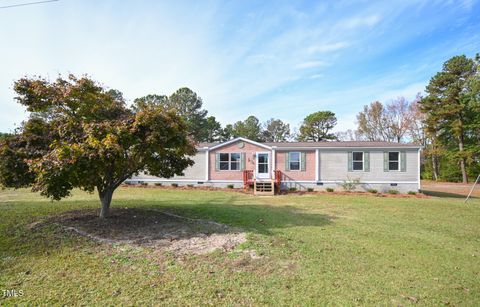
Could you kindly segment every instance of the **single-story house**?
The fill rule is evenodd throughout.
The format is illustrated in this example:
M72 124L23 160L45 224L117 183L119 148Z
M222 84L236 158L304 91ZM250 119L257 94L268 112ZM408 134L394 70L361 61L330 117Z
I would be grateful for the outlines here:
M231 185L238 187L244 187L254 182L274 182L279 188L284 189L294 187L300 190L310 188L317 190L323 190L329 187L338 190L342 189L342 184L346 181L357 181L357 190L375 189L379 191L397 190L403 193L420 190L420 154L421 146L414 144L404 144L389 142L350 141L300 142L257 142L244 138L239 137L222 143L201 143L197 145L197 154L193 157L194 165L185 170L183 175L170 178L160 178L143 174L133 177L127 181L131 183L155 183L203 186L224 187Z

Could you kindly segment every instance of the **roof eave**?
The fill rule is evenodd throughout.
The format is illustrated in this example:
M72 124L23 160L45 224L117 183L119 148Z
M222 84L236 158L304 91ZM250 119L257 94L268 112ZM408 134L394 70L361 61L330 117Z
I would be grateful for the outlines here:
M261 143L257 142L241 137L237 137L237 138L215 145L207 149L212 150L217 149L236 142L239 141L241 141L249 143L266 149L272 149L272 147Z

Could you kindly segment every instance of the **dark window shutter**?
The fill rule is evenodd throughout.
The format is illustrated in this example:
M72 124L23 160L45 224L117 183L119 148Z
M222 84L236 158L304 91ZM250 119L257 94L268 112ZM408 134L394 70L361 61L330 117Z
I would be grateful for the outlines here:
M290 169L290 165L289 152L285 152L285 171L289 171Z
M301 152L301 171L306 171L306 154L305 152Z
M220 170L220 155L221 154L217 153L215 155L215 170L218 171Z
M370 152L366 151L365 153L364 151L364 171L366 172L370 172Z
M348 152L348 171L351 172L353 171L353 152Z
M389 154L388 152L384 152L384 172L388 172L389 170Z
M241 166L241 170L245 170L246 166L246 153L244 152L242 153L241 154L241 160L240 162Z
M405 151L401 151L400 154L400 158L401 168L400 166L401 172L406 172L406 164L407 166L406 161L407 163L406 158L406 153Z

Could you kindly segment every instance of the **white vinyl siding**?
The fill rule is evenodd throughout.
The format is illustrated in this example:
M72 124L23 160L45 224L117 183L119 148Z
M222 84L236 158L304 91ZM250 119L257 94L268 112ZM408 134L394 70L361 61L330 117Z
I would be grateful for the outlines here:
M190 159L194 160L194 164L188 167L184 170L183 175L175 175L170 178L161 178L143 173L143 172L136 176L132 176L132 180L140 180L138 181L145 180L164 179L175 180L173 179L186 180L194 180L201 181L205 180L206 164L206 151L200 151Z
M392 172L384 171L384 153L383 149L375 150L369 150L369 155L368 172L367 169L367 152L364 150L364 171L357 171L352 173L353 169L353 163L349 163L349 157L353 158L353 151L361 151L360 147L359 150L353 150L351 151L339 149L321 149L319 153L320 166L319 177L319 181L341 181L349 178L358 178L365 181L386 181L390 182L413 181L418 181L418 149L408 149L404 150L406 158L404 162L400 161L400 164L406 164L405 171L394 171ZM345 166L351 165L350 169Z

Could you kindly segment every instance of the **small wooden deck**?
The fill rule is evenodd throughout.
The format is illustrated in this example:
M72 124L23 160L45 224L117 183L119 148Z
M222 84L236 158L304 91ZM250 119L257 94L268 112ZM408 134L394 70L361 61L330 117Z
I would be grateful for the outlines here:
M271 179L260 180L255 178L253 170L243 170L243 179L244 189L247 190L251 187L253 187L254 195L274 195L275 191L279 191L281 186L282 172L276 169L273 173L275 178Z

